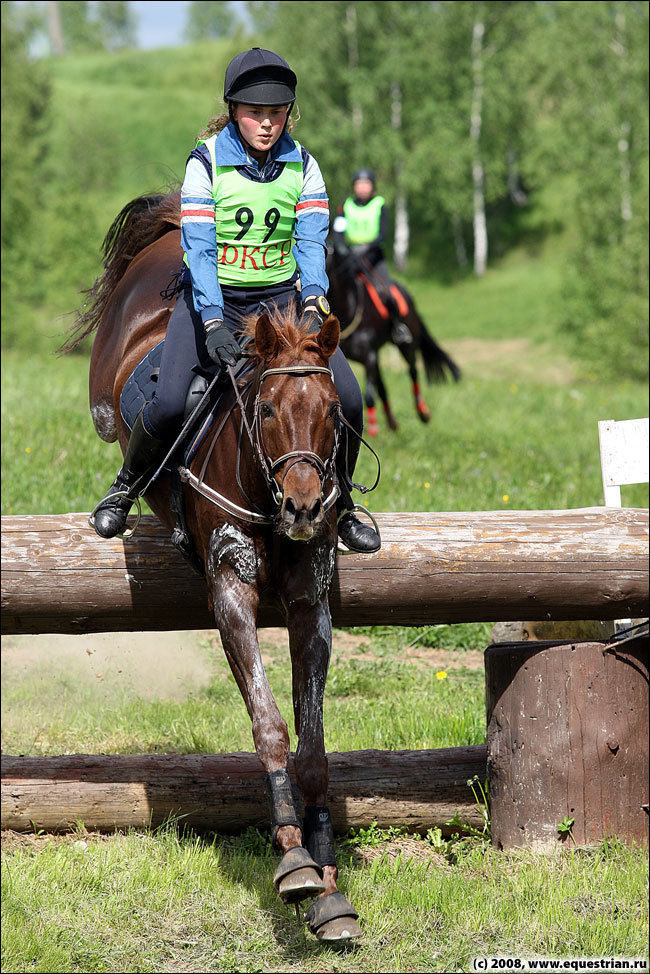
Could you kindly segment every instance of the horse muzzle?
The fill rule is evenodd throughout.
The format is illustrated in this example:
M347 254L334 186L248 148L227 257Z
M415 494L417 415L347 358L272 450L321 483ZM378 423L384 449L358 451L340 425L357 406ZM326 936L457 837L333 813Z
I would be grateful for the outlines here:
M280 527L290 540L307 542L313 539L324 520L325 510L321 496L299 499L285 492L282 502L279 518Z

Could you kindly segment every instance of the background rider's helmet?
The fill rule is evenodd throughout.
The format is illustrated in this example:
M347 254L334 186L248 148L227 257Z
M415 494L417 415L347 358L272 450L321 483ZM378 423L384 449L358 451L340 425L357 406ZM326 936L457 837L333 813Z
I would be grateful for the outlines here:
M231 61L226 69L224 87L224 100L230 103L234 102L253 105L278 105L293 104L296 97L295 91L298 78L285 60L273 52L259 48L253 48L239 54Z
M369 168L363 167L358 169L353 173L352 180L353 185L357 180L368 180L375 185L376 181L375 172Z

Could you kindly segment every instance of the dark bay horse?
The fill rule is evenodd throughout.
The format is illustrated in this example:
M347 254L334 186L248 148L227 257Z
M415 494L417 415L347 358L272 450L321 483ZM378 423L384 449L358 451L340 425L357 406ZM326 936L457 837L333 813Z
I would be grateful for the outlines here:
M328 254L327 269L330 285L328 295L333 313L339 318L341 329L340 345L346 356L364 366L366 375L364 395L367 412L367 432L373 436L378 432L375 409L375 388L380 397L390 430L398 430L398 425L393 414L379 364L379 349L389 341L393 341L408 365L417 414L424 423L430 421L431 413L422 395L418 379L417 354L422 356L426 376L429 381L440 381L446 379L448 374L458 381L461 373L457 365L430 335L414 304L412 297L402 285L394 283L399 303L400 321L392 320L381 295L383 282L374 279L371 269L351 251L343 255L335 250Z
M256 752L266 771L274 841L283 854L273 882L284 903L314 898L306 917L311 931L321 940L334 941L360 936L357 913L338 890L332 821L327 807L328 767L324 744L323 701L332 636L328 594L334 571L337 536L335 501L338 493L335 462L340 430L340 405L328 363L339 342L339 321L330 314L318 334L309 334L292 309L281 314L271 311L247 320L249 369L226 394L230 400L183 476L187 523L197 552L204 562L211 607L229 663L250 716ZM117 438L124 452L129 437L120 415L120 394L127 378L146 353L163 338L171 307L160 295L181 264L178 195L143 197L128 204L113 224L104 243L105 271L96 283L69 349L96 328L90 366L90 408L96 431L107 442ZM288 774L289 734L272 694L261 657L256 625L258 604L270 595L283 609L290 641L294 720L298 741L294 765L304 804L304 816L295 805ZM167 475L161 476L144 496L171 533L175 522L170 508Z

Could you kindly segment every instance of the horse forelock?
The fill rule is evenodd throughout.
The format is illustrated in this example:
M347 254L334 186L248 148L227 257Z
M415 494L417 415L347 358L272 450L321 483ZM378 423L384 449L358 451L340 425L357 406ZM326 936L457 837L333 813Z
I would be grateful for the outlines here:
M286 309L279 309L275 308L269 310L269 317L276 330L278 341L278 356L285 352L293 352L292 358L298 359L307 353L318 353L322 358L322 352L317 340L317 335L310 331L310 322L301 322L297 314L296 304L292 302ZM244 317L243 322L242 335L251 339L251 343L248 347L248 354L261 360L263 359L255 344L257 322L260 316L258 312Z

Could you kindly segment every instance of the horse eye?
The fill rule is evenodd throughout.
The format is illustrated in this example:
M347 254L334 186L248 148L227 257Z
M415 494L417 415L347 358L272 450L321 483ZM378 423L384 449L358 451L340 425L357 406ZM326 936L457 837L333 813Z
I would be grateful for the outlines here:
M260 410L262 418L265 419L272 417L274 414L274 410L272 405L267 401L261 402Z
M329 418L335 418L338 414L340 407L339 401L335 401L330 404L328 410L328 414L327 412Z

